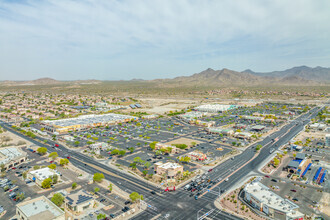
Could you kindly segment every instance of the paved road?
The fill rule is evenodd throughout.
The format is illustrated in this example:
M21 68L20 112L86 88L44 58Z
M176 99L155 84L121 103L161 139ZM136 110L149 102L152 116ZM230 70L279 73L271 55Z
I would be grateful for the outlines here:
M205 211L215 209L214 202L218 195L211 193L207 193L195 201L194 197L189 197L189 193L181 189L173 193L152 195L150 192L157 189L154 185L149 185L145 182L135 177L119 171L100 163L85 155L68 149L60 145L59 150L39 142L33 139L26 137L14 130L5 123L1 123L3 127L39 146L47 147L50 152L55 151L62 157L67 154L71 156L70 162L74 165L91 174L98 172L104 173L105 178L113 182L121 188L129 193L135 191L144 195L146 201L157 210L149 209L132 219L150 219L160 214L159 219L196 219L198 211L202 209ZM306 114L301 116L270 136L250 147L241 154L235 157L234 160L229 160L215 167L209 175L211 179L221 178L224 179L230 175L228 183L224 181L213 187L215 192L218 186L225 191L238 182L262 163L270 154L269 152L272 148L277 149L282 145L289 141L303 129L304 125L308 123L311 118L315 117L320 108L315 108L310 111L311 114ZM216 212L216 219L241 219L224 212ZM255 154L254 149L258 143L264 146L260 151L259 155L253 159ZM275 143L271 139L279 138ZM54 144L54 141L48 141L49 144ZM44 138L36 137L41 140Z

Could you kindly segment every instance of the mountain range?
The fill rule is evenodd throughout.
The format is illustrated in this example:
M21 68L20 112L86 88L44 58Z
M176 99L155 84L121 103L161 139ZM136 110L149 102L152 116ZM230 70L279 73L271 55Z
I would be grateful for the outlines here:
M263 72L255 72L251 70L238 71L230 70L225 68L221 70L214 70L209 68L199 73L196 73L190 76L184 76L178 77L171 79L160 79L152 80L153 82L157 82L163 85L178 85L185 86L189 85L200 86L228 86L233 85L240 86L263 85L299 85L303 86L318 85L326 85L330 84L330 68L318 67L313 68L305 66L301 66L295 67L283 71Z
M215 70L209 68L199 73L188 76L182 76L170 79L157 79L153 80L133 79L129 81L133 82L139 82L152 83L161 86L169 87L188 86L244 86L267 85L283 85L287 86L291 85L302 86L330 85L330 68L318 67L313 68L305 66L301 66L281 71L265 72L255 72L249 69L242 71L236 71L227 69ZM27 81L2 81L0 84L5 86L28 85L46 85L69 84L98 84L103 82L99 80L87 80L65 81L60 81L50 78L42 78L37 80Z

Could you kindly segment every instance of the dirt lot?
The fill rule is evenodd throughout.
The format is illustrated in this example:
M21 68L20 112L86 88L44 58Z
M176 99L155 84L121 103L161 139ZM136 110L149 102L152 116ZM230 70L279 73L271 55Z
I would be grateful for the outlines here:
M322 199L321 197L320 204L320 211L324 213L329 216L330 216L330 193L323 192Z
M31 145L32 143L8 131L1 134L0 135L0 146L3 145L8 146L27 145Z
M302 131L295 139L295 141L300 141L305 142L306 137L307 138L310 138L311 140L316 139L323 139L325 136L325 132L317 131L312 131L308 132Z
M188 99L181 99L183 100L177 99L160 99L146 98L142 98L141 101L143 108L139 109L140 111L144 111L148 113L155 114L163 114L166 112L180 110L188 107L191 106L199 105L200 101L196 100Z

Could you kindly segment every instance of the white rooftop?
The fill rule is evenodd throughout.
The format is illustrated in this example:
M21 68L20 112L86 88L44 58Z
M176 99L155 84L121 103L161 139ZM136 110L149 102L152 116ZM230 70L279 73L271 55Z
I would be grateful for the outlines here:
M201 111L213 111L211 112L226 111L232 109L237 108L237 106L233 105L215 104L205 104L207 105L202 105L194 109Z
M172 168L173 169L181 167L182 166L176 163L168 162L167 162L163 164L162 162L159 162L155 164L160 166L158 167L160 167L164 169L168 169Z
M54 175L55 174L59 175L58 174L55 170L48 168L50 167L44 167L46 168L37 169L39 170L30 171L29 173L33 175L33 176L41 181L43 181L43 180L48 178Z
M258 181L253 181L245 186L244 190L250 194L262 203L276 210L286 213L287 216L299 216L303 214L296 210L300 207L299 206L287 199L281 197L273 192L267 187Z
M21 212L23 212L25 216L32 220L33 219L37 220L37 219L41 220L42 219L54 219L62 215L64 215L64 212L53 203L45 197L43 196L24 202L23 202L17 205Z
M26 155L26 153L14 147L9 147L11 148L0 148L0 164L4 164L8 163L12 160L22 157Z
M44 123L47 124L55 126L64 127L69 126L80 125L84 125L102 123L106 123L114 121L119 121L127 119L134 119L138 118L136 117L125 115L110 113L107 114L99 115L90 114L92 115L83 115L76 118L72 118L56 120L45 120Z

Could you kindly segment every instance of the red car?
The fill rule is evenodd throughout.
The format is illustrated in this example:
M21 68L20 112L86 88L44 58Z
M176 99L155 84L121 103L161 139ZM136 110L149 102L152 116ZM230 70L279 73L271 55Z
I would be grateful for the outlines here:
M190 191L192 192L196 191L196 188L195 188Z
M17 167L12 167L13 170L17 169L15 168Z
M210 172L214 169L209 169L208 172Z
M270 178L270 176L266 175L265 176L266 178Z
M50 161L50 163L53 163L55 161Z
M67 159L70 159L72 157L68 156Z
M55 144L55 147L59 147L59 145L57 144Z

